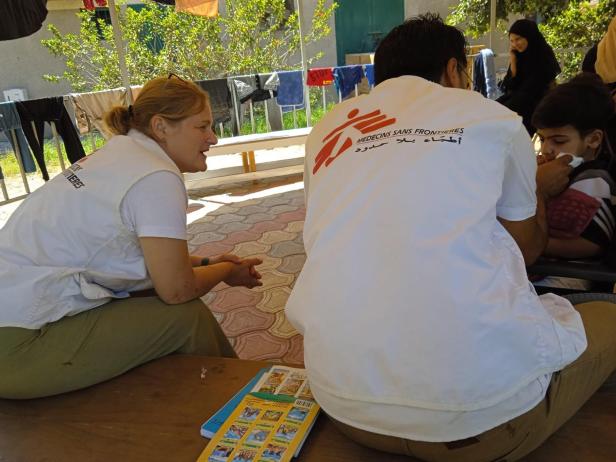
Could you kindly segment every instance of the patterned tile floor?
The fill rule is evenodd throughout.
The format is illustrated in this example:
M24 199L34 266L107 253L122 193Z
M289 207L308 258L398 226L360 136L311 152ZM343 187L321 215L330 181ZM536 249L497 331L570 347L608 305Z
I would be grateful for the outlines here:
M296 279L305 261L302 233L305 214L303 187L296 177L282 182L243 186L219 194L215 191L194 191L190 194L193 199L189 212L189 248L192 254L210 256L226 253L234 253L241 257L258 257L264 260L259 269L263 276L263 286L255 289L231 288L223 284L219 285L203 298L213 312L241 358L280 361L293 364L303 364L302 338L285 318L284 307ZM191 222L191 215L198 214L201 209L206 211L203 216Z

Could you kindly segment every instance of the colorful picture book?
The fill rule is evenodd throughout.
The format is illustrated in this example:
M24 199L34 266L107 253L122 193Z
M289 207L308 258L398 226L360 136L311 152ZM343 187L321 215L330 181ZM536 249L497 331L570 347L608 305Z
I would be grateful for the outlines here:
M224 423L239 404L243 397L248 394L263 375L267 372L268 368L265 368L260 370L250 382L249 382L239 391L220 409L209 419L201 426L201 435L206 438L211 439Z
M224 423L215 434L197 462L286 462L297 456L316 419L320 408L313 398L304 369L292 368L281 366L273 366L253 384L250 392L244 395Z

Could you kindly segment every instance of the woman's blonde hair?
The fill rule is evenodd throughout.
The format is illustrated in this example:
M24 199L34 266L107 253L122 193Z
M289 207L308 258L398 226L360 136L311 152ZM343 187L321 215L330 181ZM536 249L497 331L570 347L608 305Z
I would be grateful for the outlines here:
M110 132L116 135L126 135L130 129L134 128L150 136L150 122L153 116L158 115L172 122L176 122L203 111L209 103L209 97L201 88L192 82L186 81L174 75L156 78L146 83L131 106L115 106L105 114L104 121Z

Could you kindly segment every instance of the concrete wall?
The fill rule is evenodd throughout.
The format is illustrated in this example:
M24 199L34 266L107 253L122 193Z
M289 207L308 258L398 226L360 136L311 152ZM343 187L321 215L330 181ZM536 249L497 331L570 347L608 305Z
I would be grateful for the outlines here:
M451 7L457 4L457 1L447 0L405 0L405 8L406 18L428 12L432 12L439 13L444 20L451 13ZM493 49L496 54L504 54L496 59L497 70L506 70L508 63L508 53L509 45L507 35L497 31L494 37ZM467 38L470 45L478 44L489 45L489 35L475 39Z
M306 47L306 53L308 57L313 56L319 51L323 51L324 55L322 58L312 63L311 67L336 66L337 55L335 33L335 24L334 15L333 13L329 21L331 32L329 36L317 42L311 44ZM304 0L302 3L302 12L301 10L303 30L309 30L317 0ZM331 5L333 0L327 0L327 6Z
M458 2L447 0L405 0L405 13L407 18L413 16L428 12L440 14L442 18L446 18L450 11L449 6L457 3Z
M70 86L65 82L57 84L43 80L42 75L48 73L61 73L65 67L62 60L51 55L40 43L41 39L50 38L51 34L47 30L47 25L53 23L64 33L79 31L79 21L75 14L76 10L57 10L49 12L46 20L38 32L30 36L8 41L0 41L0 55L1 59L0 72L0 100L5 101L1 91L10 88L25 88L30 99L62 95L70 92Z

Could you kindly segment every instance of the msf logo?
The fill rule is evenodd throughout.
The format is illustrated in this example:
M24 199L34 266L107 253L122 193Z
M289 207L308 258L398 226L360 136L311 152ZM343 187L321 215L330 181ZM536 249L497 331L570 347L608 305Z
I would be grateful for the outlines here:
M374 111L364 115L359 115L359 109L354 109L346 115L349 120L336 128L323 139L324 145L315 158L315 164L312 173L316 174L323 165L328 166L338 157L350 148L353 144L350 132L354 129L364 134L370 133L395 123L397 118L389 118L379 110ZM344 138L344 141L339 145L339 141Z

